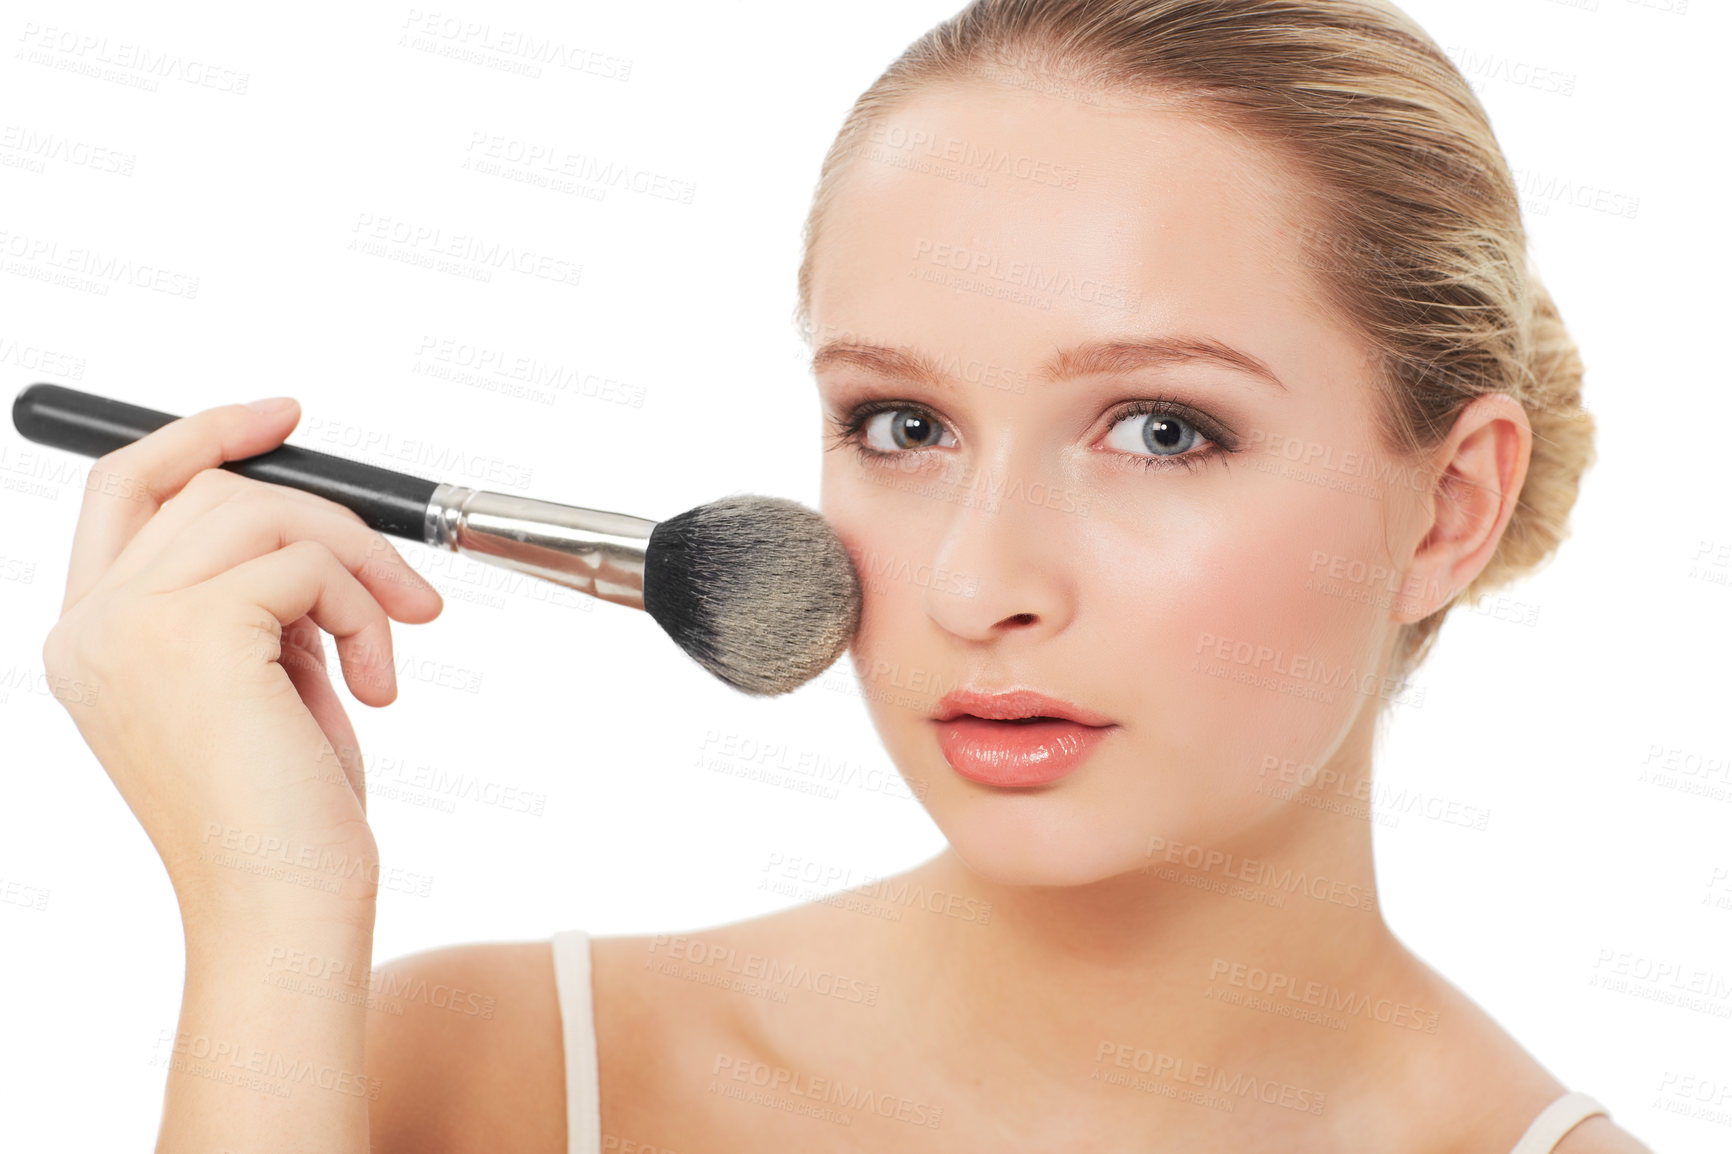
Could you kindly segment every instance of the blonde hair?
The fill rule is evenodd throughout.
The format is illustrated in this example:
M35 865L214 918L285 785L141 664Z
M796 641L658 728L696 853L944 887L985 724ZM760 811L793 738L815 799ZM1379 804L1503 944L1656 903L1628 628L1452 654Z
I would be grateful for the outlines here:
M1581 406L1582 363L1556 307L1530 266L1516 188L1482 105L1450 59L1407 15L1379 0L976 0L911 44L855 102L824 160L804 233L795 322L809 340L811 275L820 222L853 155L883 115L926 85L1000 80L1086 99L1108 91L1147 92L1176 99L1276 149L1306 180L1326 224L1301 230L1301 255L1319 274L1325 297L1361 331L1376 354L1377 431L1390 453L1411 460L1442 443L1463 407L1481 394L1504 393L1522 404L1534 433L1530 465L1513 514L1487 565L1468 586L1427 617L1402 627L1390 672L1404 678L1425 658L1449 609L1499 588L1542 564L1563 540L1581 476L1594 460L1593 419Z

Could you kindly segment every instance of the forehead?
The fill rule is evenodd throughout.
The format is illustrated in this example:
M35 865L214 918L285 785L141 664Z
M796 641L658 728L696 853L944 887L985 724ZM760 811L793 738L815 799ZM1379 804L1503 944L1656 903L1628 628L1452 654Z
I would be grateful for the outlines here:
M954 352L959 344L1038 364L1054 346L1088 338L1192 332L1250 349L1266 361L1286 360L1332 326L1303 258L1309 206L1300 184L1275 153L1189 109L1151 97L1106 94L1080 99L983 82L927 87L881 116L850 157L819 226L811 271L811 310L819 345L834 337L885 340Z

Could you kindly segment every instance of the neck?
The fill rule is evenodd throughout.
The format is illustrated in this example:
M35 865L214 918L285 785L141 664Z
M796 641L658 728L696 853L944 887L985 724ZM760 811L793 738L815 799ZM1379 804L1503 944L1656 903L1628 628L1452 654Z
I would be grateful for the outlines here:
M897 880L973 900L972 910L991 906L987 918L918 917L908 932L928 939L913 954L926 970L913 978L910 1031L946 1059L944 1068L968 1070L970 1083L1027 1088L1031 1068L1053 1089L1075 1088L1079 1099L1140 1079L1144 1093L1116 1088L1112 1100L1147 1106L1148 1086L1279 1084L1289 1106L1340 1097L1355 1066L1375 1055L1420 1053L1439 1006L1418 965L1388 930L1376 905L1370 821L1308 806L1288 805L1278 819L1208 856L1169 847L1154 854L1147 868L1080 886L1007 885L982 878L950 849Z

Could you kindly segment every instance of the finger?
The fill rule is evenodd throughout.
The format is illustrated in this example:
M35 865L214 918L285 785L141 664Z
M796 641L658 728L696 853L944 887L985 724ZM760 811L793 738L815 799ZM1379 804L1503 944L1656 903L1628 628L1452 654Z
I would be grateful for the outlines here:
M373 706L385 706L396 698L396 681L389 621L378 601L325 544L315 540L299 540L229 568L199 585L213 595L258 607L278 623L269 640L275 645L268 658L280 661L282 627L305 615L334 638L345 680L356 699Z
M345 508L315 497L313 504L283 499L273 486L261 483L209 508L168 538L171 527L160 533L142 531L113 566L116 576L102 582L125 580L128 569L142 590L164 592L199 584L224 571L298 541L317 541L327 548L354 574L393 618L412 623L428 622L443 609L439 593L415 571L388 541Z
M92 588L100 589L118 586L128 580L189 524L203 514L231 500L260 499L266 495L305 507L330 509L358 524L365 524L358 514L324 498L292 487L264 482L219 467L202 470L195 474L138 529Z
M80 600L94 585L131 538L188 480L200 471L271 450L285 439L299 420L299 405L290 398L273 398L278 407L261 410L245 405L225 405L174 421L132 443L100 457L91 467L74 539L62 612Z
M364 816L366 812L364 766L353 727L330 681L322 631L306 616L283 628L280 663L302 701L321 728L331 749L320 756L317 772L320 782L349 788L355 795Z

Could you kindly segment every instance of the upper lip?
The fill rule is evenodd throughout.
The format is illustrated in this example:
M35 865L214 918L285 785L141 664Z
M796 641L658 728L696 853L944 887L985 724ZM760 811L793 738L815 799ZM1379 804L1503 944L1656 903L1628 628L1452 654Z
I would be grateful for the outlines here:
M1021 689L993 692L959 689L946 694L940 700L933 720L944 722L966 714L989 720L1012 720L1033 717L1051 717L1069 719L1088 726L1102 727L1114 724L1111 719L1093 711L1030 689Z

